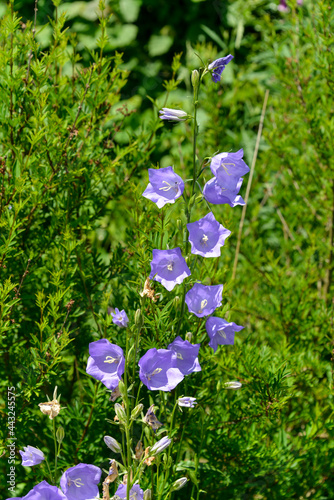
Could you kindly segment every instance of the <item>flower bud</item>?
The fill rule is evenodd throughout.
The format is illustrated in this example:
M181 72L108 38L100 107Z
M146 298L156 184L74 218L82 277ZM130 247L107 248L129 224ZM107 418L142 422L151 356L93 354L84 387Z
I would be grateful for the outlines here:
M223 388L228 389L232 389L236 390L242 387L242 384L240 382L234 381L231 381L224 383Z
M191 77L191 81L193 88L197 88L199 83L199 73L196 69L192 71Z
M191 332L187 332L185 336L185 340L189 341L190 342L191 342L193 335Z
M141 309L137 309L137 310L135 314L135 324L137 327L137 328L141 329L143 325L144 321L144 320Z
M113 438L109 436L104 436L104 441L107 446L115 453L121 453L121 447L119 443Z
M143 404L140 403L132 410L131 415L131 419L133 420L137 418L141 412L143 408Z
M181 219L177 219L176 224L176 225L178 229L178 230L182 230L183 226L182 221Z
M65 434L64 428L61 426L59 426L56 433L56 438L58 443L61 444L62 440L63 441Z
M117 416L120 423L126 423L126 416L124 408L118 403L115 403L114 407L116 415Z
M187 483L188 479L186 477L182 477L174 482L171 489L175 491L180 489Z
M143 500L151 500L152 496L152 494L151 489L147 489L147 491L146 489L143 496Z
M123 381L121 379L118 386L118 389L122 397L123 397L123 399L126 394L125 386Z
M156 455L161 452L169 446L171 442L171 438L170 440L167 436L165 436L152 446L150 450L150 454L152 455Z

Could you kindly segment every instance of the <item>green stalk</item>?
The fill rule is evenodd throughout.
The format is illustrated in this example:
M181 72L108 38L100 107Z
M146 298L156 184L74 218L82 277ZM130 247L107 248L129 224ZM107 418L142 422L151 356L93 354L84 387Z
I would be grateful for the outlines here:
M130 437L129 429L130 425L130 411L128 393L128 379L127 375L128 365L128 357L129 335L127 331L126 338L126 343L125 368L124 375L125 395L124 395L126 407L126 423L125 430L126 436L127 458L127 469L128 473L127 486L127 500L130 500L131 476L131 460Z
M55 483L57 480L57 460L58 454L56 434L56 426L54 418L53 421L53 434L54 438L55 452L55 470L54 475Z

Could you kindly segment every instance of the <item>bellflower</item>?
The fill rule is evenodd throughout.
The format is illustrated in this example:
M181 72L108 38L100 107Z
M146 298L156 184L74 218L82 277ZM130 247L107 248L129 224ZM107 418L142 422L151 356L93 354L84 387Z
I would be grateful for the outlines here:
M251 171L242 158L243 158L243 149L241 149L235 153L221 153L213 157L210 164L210 168L214 176L216 177L218 185L222 188L231 191L235 190L241 177Z
M186 224L189 232L189 240L191 244L191 253L200 255L207 258L212 257L219 257L221 253L221 248L224 244L226 238L232 233L228 229L224 228L215 218L212 212L211 212L201 219L195 222Z
M143 490L142 490L138 484L134 484L130 490L130 500L143 500L144 496ZM115 495L117 495L120 499L125 500L126 500L127 496L127 485L125 484L120 484L117 490Z
M110 436L104 436L104 441L107 446L115 453L121 453L122 451L120 444L112 437Z
M155 390L170 391L173 389L183 380L184 376L176 366L176 354L172 351L164 349L160 349L152 348L147 351L138 363L140 368L139 377L143 383L147 386L149 390Z
M157 204L158 208L162 208L167 203L174 203L182 194L184 190L184 183L181 177L174 172L173 168L171 166L159 169L148 169L149 175L149 184L142 195Z
M185 111L172 109L168 108L163 108L158 112L160 113L159 118L165 120L174 121L178 122L181 121L185 121L187 114Z
M242 184L244 178L240 178L235 189L236 190L231 191L220 187L215 176L205 184L203 191L203 196L209 203L214 204L228 204L232 207L239 205L245 205L243 198L238 194Z
M186 293L185 301L188 307L189 311L196 315L198 317L202 317L210 315L214 310L222 304L222 299L223 285L219 285L207 286L199 283L195 283L193 287Z
M188 340L183 340L179 335L167 348L172 351L176 354L176 367L180 370L183 375L188 375L193 372L202 371L198 360L198 356L200 344L191 344Z
M209 346L213 348L214 352L216 352L218 345L234 345L234 340L235 333L241 330L245 327L240 326L233 322L228 322L222 318L218 317L209 317L206 322L206 330L210 339Z
M90 356L87 365L86 372L96 379L101 381L108 389L113 390L117 387L124 372L125 360L123 351L119 346L112 344L106 339L101 339L89 344L89 352Z
M45 480L40 483L33 487L33 488L28 494L23 497L8 498L7 500L68 500L66 496L55 486L48 484Z
M60 486L66 496L67 500L89 500L99 495L99 490L97 485L100 481L102 470L98 467L88 464L81 463L66 470L60 480Z
M181 249L179 247L169 250L163 250L153 249L153 258L151 262L151 272L149 276L153 280L160 282L169 292L174 288L176 284L180 284L187 277L191 274L190 270L187 265L185 260L181 253Z
M196 399L197 398L189 397L180 397L177 402L180 407L188 407L193 408L197 404Z
M27 447L24 447L24 451L19 450L19 452L22 458L22 465L25 466L33 466L39 464L45 459L44 455L42 451L32 446L28 445Z
M230 55L217 59L208 65L208 70L213 70L212 75L212 80L216 83L220 82L221 76L221 75L227 64L232 60L234 56Z
M124 310L120 311L119 310L118 308L115 308L115 313L111 312L110 313L113 318L113 323L121 327L127 327L129 320Z
M171 439L170 439L166 436L165 436L153 445L150 449L150 454L153 455L153 454L156 455L161 452L168 447L171 443Z

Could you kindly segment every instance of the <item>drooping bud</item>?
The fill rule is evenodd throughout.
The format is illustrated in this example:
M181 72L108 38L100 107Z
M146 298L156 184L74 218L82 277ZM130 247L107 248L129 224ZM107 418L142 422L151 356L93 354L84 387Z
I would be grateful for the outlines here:
M177 490L181 489L187 483L188 479L186 477L182 477L174 482L172 486L172 490L176 491Z
M140 403L132 410L131 415L131 419L134 420L138 417L142 410L144 406L144 405Z
M191 82L194 89L198 87L199 83L199 73L196 69L192 71L191 78Z
M107 446L115 453L120 453L122 452L120 444L113 438L109 436L104 436L104 441Z

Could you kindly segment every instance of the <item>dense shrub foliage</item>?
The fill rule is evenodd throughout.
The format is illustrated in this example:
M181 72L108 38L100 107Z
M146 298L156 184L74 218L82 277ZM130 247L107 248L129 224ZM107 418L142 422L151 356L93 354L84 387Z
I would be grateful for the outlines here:
M51 482L45 464L22 468L19 450L28 445L40 448L49 461L58 487L61 473L82 462L103 468L100 493L109 468L108 458L117 459L121 479L134 458L125 454L130 439L133 451L139 439L149 446L167 434L174 442L140 476L141 489L153 488L153 498L330 499L334 496L333 405L333 221L334 217L333 110L333 10L328 0L298 4L290 0L288 12L279 12L275 3L264 0L216 2L185 1L187 9L148 1L73 2L61 5L40 1L34 19L34 2L13 2L1 7L0 44L0 272L1 396L3 476L8 474L9 413L13 408L7 400L7 387L15 387L15 445L16 489L12 496L23 496L44 478ZM251 167L266 89L269 99L238 250L238 238L243 206L210 205L216 219L232 232L221 251L220 259L190 255L186 226L210 212L200 190L212 176L208 160L218 153L244 149L244 161ZM203 370L189 375L172 392L150 391L139 383L137 362L150 348L166 349L177 335L201 344L198 359ZM105 386L86 373L89 344L103 338L121 347L126 355L126 392L117 401L131 411L140 402L143 408L129 426L115 420L115 407ZM214 315L244 326L236 335L234 345L220 345L215 353L209 345L204 318L194 316L184 305L184 295L197 280L206 285L224 284L223 303ZM171 292L151 278L156 302L140 294L151 271L152 251L181 248L192 273L185 286L179 283ZM207 74L198 93L198 132L195 156L192 143L193 121L162 123L157 114L162 107L182 109L193 116L191 71L230 53L235 57L224 69L221 83L213 83ZM142 195L149 181L147 169L172 166L185 182L184 196L161 209ZM51 399L57 385L62 409L53 422L41 413L38 404ZM54 474L54 427L65 431L57 464ZM143 418L151 404L162 425L155 433ZM130 321L127 329L114 324L111 309L125 310ZM196 397L197 406L180 410L176 402L180 396ZM115 438L125 453L122 457L102 441L105 435ZM189 480L181 490L171 492L172 483L183 476ZM205 167L193 189L193 164ZM237 390L225 389L228 381L239 381L243 386ZM5 482L0 487L2 499L11 495ZM117 490L117 481L110 485L110 497ZM245 198L247 176L239 193Z

